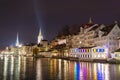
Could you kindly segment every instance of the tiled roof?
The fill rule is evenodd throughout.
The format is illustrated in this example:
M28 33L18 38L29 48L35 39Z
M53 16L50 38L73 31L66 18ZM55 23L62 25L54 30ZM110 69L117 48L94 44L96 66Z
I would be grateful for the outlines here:
M116 24L112 24L112 25L105 26L105 27L101 29L99 29L103 32L105 33L101 36L107 36L111 31L115 25ZM94 38L98 37L99 34L97 34Z
M105 36L109 34L115 25L116 24L112 24L112 25L107 26L100 30L105 33L102 35Z
M81 47L78 49L87 49L92 48L94 47Z
M89 28L89 27L94 25L95 24L91 24L87 23L89 24L84 24L82 25L84 29Z
M90 31L95 30L100 26L98 25L96 26L94 26L94 27L90 29Z

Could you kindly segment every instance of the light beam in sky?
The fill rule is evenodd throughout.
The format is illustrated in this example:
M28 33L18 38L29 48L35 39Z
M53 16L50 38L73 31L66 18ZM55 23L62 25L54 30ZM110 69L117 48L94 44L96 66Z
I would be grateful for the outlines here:
M37 8L39 8L38 4L38 0L33 0L35 13L38 24L39 30L41 28L42 31L41 31L44 37L44 35L43 32L44 34L43 29L42 16L42 12L40 8L40 10ZM41 11L41 12L40 13L40 11Z

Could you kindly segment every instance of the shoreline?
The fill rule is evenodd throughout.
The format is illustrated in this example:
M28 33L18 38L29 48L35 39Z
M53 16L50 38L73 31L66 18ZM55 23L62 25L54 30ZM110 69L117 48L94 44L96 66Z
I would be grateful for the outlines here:
M57 57L55 56L51 57L39 56L18 56L21 57L27 57L40 58L44 58L57 59L67 60L71 61L82 62L92 62L99 63L103 63L116 64L120 64L120 60L113 59L109 60L105 60L97 59L82 59L71 57L59 57L61 56ZM15 57L19 57L17 56L12 56ZM9 57L11 56L6 56ZM3 57L4 57L4 56L3 55Z
M99 63L103 63L116 64L120 64L120 60L108 60L110 61L105 60L95 59L91 60L93 59L89 60L91 59L82 59L76 58L64 57L34 57L37 58L44 58L57 59L67 60L71 61L82 62L92 62Z

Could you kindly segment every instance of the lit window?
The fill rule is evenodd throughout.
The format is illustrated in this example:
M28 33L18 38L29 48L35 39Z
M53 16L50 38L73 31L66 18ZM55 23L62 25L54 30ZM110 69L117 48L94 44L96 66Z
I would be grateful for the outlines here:
M88 49L88 52L90 52L90 49Z
M79 49L79 52L81 52L81 49Z
M101 52L104 52L104 49L101 49Z
M85 48L84 51L85 52L86 52Z
M96 55L93 56L96 58Z
M75 53L79 52L79 49L77 47L75 50Z
M100 55L97 56L100 57Z
M93 52L96 52L96 49L93 49Z
M104 57L104 55L100 55L103 57Z
M99 49L96 49L96 52L99 52Z
M83 49L81 49L81 52L83 52Z

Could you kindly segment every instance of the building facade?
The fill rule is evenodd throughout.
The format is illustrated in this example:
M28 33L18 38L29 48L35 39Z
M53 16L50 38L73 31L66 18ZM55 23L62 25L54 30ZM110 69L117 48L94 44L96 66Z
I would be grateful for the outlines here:
M107 26L101 28L98 33L94 40L95 44L95 46L106 46L104 47L108 48L108 57L110 57L110 54L119 48L119 40L116 38L120 37L120 29L117 23L115 23L115 24Z
M106 47L102 47L98 46L99 47L87 47L75 48L71 48L70 51L69 57L74 57L79 59L80 60L90 60L88 61L92 60L90 61L97 60L107 60L107 55L108 49Z
M119 42L118 37L120 37L120 29L116 21L114 24L106 26L102 24L103 25L93 24L87 24L81 27L80 26L80 30L79 34L75 35L72 36L71 39L72 37L71 42L73 44L71 44L73 49L84 47L93 47L91 48L99 47L103 47L107 52L106 51L104 55L105 57L105 58L103 57L105 60L107 56L107 58L110 58L111 57L111 53L118 49L119 47ZM76 54L72 54L71 50L69 55L74 55L75 58L77 56L78 57L80 56ZM98 53L98 57L96 57L98 60L100 57L100 56ZM91 57L93 58L93 56ZM95 59L95 55L94 57Z

